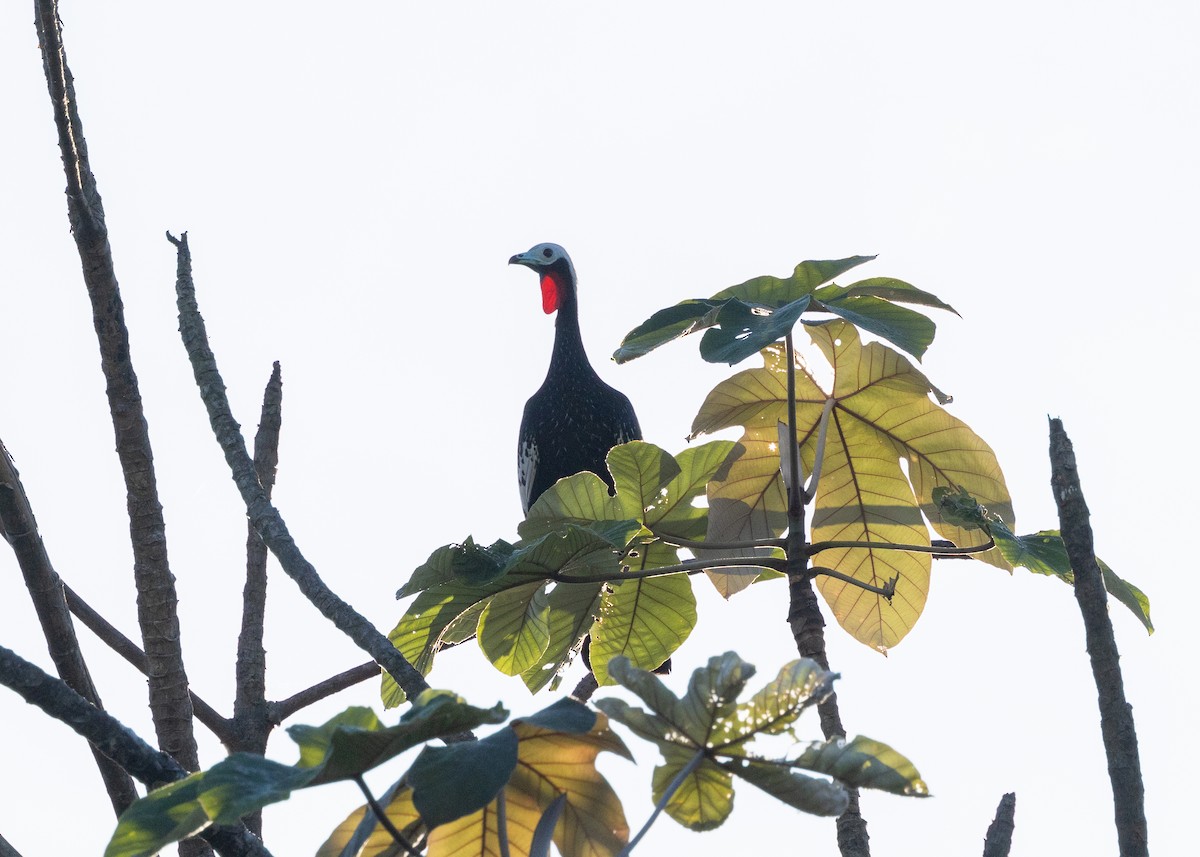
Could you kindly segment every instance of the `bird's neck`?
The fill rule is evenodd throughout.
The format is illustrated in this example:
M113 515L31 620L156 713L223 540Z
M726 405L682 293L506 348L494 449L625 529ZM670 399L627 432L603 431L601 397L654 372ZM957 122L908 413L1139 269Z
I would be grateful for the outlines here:
M555 336L548 378L556 374L595 374L588 358L582 342L577 306L574 294L570 294L560 307L557 313L555 323Z

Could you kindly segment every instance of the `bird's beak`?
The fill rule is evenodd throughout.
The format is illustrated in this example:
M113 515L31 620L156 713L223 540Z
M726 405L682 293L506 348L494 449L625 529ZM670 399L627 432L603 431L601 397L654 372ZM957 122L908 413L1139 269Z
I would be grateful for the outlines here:
M510 265L515 264L522 265L528 267L533 267L533 260L529 257L527 253L519 253L511 257L508 262Z

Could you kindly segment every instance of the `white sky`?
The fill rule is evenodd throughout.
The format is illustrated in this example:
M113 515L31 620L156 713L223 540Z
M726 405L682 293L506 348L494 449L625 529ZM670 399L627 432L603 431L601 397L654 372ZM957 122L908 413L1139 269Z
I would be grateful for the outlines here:
M105 206L153 440L192 684L206 700L229 712L244 540L242 507L211 435L175 328L173 251L163 231L189 231L202 309L240 420L252 434L271 360L282 360L285 386L282 464L275 498L300 545L332 586L386 631L402 613L392 594L433 548L455 539L513 537L520 512L514 469L516 429L525 399L542 381L552 334L531 275L504 262L540 240L565 244L580 274L585 338L602 375L634 399L647 439L678 452L704 394L727 372L700 362L693 342L675 344L623 368L605 360L622 335L656 309L765 273L786 274L801 259L879 253L862 274L901 277L953 304L923 367L955 400L951 409L993 445L1005 469L1022 533L1058 525L1048 482L1046 415L1061 416L1076 447L1100 555L1153 599L1154 637L1119 607L1113 614L1146 773L1151 846L1167 854L1192 841L1196 780L1180 743L1194 729L1196 702L1187 485L1196 479L1185 339L1194 325L1198 113L1195 3L1015 2L998 7L946 2L558 4L63 3L66 44ZM936 797L922 802L868 793L863 806L876 854L975 854L1003 791L1017 791L1015 854L1117 852L1093 686L1072 592L1057 581L965 563L940 563L923 620L886 660L830 626L828 641L847 729L891 743L914 760ZM29 4L5 4L0 21L0 320L0 434L16 458L58 572L114 623L136 634L124 501L84 288L64 212L63 179ZM114 822L83 742L4 691L0 711L11 744L0 780L0 833L25 854L99 854ZM734 647L768 678L793 655L783 585L762 586L725 604L699 579L700 625L676 658L675 688L708 657ZM801 845L809 857L837 854L832 821L803 816L740 786L732 819L716 832L696 836L662 819L638 853L726 854L746 843ZM269 619L269 689L279 699L364 658L274 573ZM278 855L311 853L358 800L351 785L314 790L267 814L268 843ZM524 714L545 705L465 648L439 659L432 682ZM151 737L143 680L82 632L103 698L115 715ZM14 560L0 555L0 643L50 665ZM654 752L629 738L641 764L606 763L635 829L646 816ZM315 724L348 704L376 704L375 686L361 685L296 719ZM290 740L278 733L271 755L293 762ZM221 752L201 727L205 763Z

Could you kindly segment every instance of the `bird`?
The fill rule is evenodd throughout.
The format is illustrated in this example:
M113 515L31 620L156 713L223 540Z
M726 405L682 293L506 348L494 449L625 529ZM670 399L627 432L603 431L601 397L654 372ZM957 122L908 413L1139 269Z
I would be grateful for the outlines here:
M545 380L525 405L518 438L518 478L522 507L526 514L540 495L561 478L585 471L595 473L614 491L613 481L606 465L606 455L616 445L643 438L631 400L601 379L588 360L581 336L577 296L577 279L573 263L563 246L543 242L510 258L509 263L529 268L539 275L544 313L556 314L554 346Z
M616 489L606 464L607 453L616 445L643 438L635 411L628 397L603 381L592 367L583 345L579 323L576 273L570 257L562 246L552 243L542 243L509 258L509 263L527 267L539 275L544 313L556 314L555 335L549 367L543 384L526 403L519 431L518 448L518 480L523 511L527 514L540 495L560 479L586 470L597 474L612 491ZM590 671L590 635L583 640L581 653L586 668ZM654 671L663 675L671 672L670 658Z

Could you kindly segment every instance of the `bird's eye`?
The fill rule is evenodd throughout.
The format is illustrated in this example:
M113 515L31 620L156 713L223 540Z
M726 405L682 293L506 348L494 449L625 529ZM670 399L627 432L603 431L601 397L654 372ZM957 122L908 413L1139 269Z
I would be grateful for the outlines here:
M548 259L553 256L553 251L549 248L545 248L542 252L543 257Z

